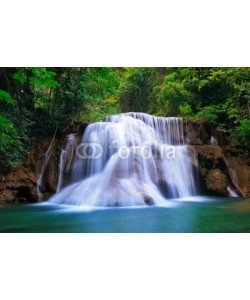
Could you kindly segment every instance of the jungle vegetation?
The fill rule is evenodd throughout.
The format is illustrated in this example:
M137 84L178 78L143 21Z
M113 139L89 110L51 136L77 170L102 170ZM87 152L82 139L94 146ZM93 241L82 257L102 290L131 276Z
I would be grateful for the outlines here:
M81 68L37 67L5 68L1 67L0 72L0 171L5 171L17 165L31 147L35 146L39 140L52 137L55 131L66 127L76 121L91 122L103 119L107 115L123 112L133 111L149 113L158 116L178 116L188 118L201 118L233 136L236 142L247 149L250 145L250 68L212 68L190 67L176 68L171 67L153 68L139 67L125 68L111 68L107 67L93 68L87 67Z

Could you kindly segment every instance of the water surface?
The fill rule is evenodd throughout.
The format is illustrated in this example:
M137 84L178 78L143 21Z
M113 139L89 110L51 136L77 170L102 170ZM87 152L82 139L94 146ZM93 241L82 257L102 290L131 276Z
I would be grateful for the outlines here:
M201 197L182 200L172 200L171 205L164 207L151 206L131 208L102 208L96 209L70 206L54 205L46 203L40 204L5 205L0 207L0 232L57 232L61 233L68 232L136 232L140 233L165 232L250 232L250 199L230 198L215 198L209 197L201 198Z

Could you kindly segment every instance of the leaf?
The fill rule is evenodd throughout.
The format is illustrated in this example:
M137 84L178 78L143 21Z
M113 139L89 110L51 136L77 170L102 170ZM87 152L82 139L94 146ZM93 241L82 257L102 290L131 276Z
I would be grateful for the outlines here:
M26 78L25 74L21 71L17 71L13 76L14 79L18 81L22 84L24 84L26 82Z
M7 103L13 105L15 104L15 101L9 93L5 91L1 90L0 91L0 101L6 102Z

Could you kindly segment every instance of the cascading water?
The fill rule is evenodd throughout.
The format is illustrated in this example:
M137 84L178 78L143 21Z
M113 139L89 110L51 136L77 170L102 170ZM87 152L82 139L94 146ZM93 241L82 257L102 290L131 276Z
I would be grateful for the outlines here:
M241 194L242 195L245 197L245 195L243 191L240 188L236 181L237 181L237 177L235 173L235 170L230 167L226 158L224 154L223 157L225 163L227 167L228 173L230 177L231 181L233 184ZM227 189L228 195L231 197L237 197L239 196L236 192L232 187L228 186Z
M196 195L196 182L194 173L197 163L194 153L191 148L184 144L183 123L182 118L158 118L142 113L126 113L107 117L104 121L91 124L87 127L82 139L82 143L78 144L77 151L72 165L70 185L52 197L50 201L54 203L70 204L92 206L129 206L151 204L167 204L167 199L188 197ZM64 152L62 154L61 165L64 160Z
M39 200L42 200L43 196L42 190L43 176L48 164L50 156L50 146L45 153L44 161L43 161L41 169L36 182L36 190L38 197Z
M227 191L230 197L239 197L239 195L229 186L227 186Z
M57 194L61 190L65 183L64 182L64 176L65 170L67 173L67 169L70 167L73 156L75 152L76 144L77 144L76 141L75 134L69 134L67 138L67 143L65 149L62 149L61 151L59 163L59 170L58 181L56 190Z
M234 170L231 170L231 169L228 164L227 160L224 154L223 155L223 159L227 167L228 173L235 187L237 187L238 190L240 190L240 189L236 183L234 174ZM228 196L233 197L239 197L239 196L236 192L232 187L228 185L227 188ZM210 140L210 144L213 146L217 146L219 145L218 142L215 137L211 136Z
M211 136L210 140L210 144L213 146L218 146L218 143L216 139L212 136Z

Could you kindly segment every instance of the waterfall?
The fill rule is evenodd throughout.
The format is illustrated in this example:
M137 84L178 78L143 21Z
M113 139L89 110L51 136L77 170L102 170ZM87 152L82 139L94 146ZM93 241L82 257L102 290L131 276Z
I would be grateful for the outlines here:
M76 141L75 134L71 134L67 136L67 143L65 149L62 149L61 151L59 163L59 170L58 181L56 191L56 193L60 192L60 191L64 185L64 171L67 171L64 169L67 169L67 162L72 161L73 156L75 151L76 143ZM71 164L72 163L68 163L70 167Z
M239 195L229 186L227 186L227 191L230 197L239 197Z
M226 158L224 154L223 155L223 159L227 167L228 173L232 183L236 187L238 191L240 191L243 196L245 196L243 192L240 188L236 182L236 177L233 170L230 168ZM227 188L228 196L233 197L239 197L239 196L236 192L232 187L228 185ZM210 144L213 146L217 146L219 145L217 140L212 136L211 136L210 140Z
M48 164L50 156L50 146L45 153L45 155L40 172L38 176L38 178L36 182L36 190L38 197L39 200L42 200L43 196L42 190L43 176Z
M142 113L125 113L107 117L104 121L88 125L82 138L82 142L76 147L76 153L72 165L69 185L64 188L50 199L51 202L56 203L95 206L129 206L151 204L167 204L167 199L188 197L197 195L194 171L197 166L196 156L190 153L190 147L185 144L183 129L183 120L179 118L160 118ZM62 151L60 162L60 173L63 173L64 164L66 153ZM63 180L59 179L58 184Z
M223 159L227 167L228 173L232 183L237 190L243 197L246 197L245 193L242 190L239 186L236 181L237 181L237 177L235 173L235 170L229 166L229 164L224 154L223 155ZM229 186L227 187L228 195L231 197L235 197L239 196L236 192L236 191L232 189L233 188Z
M216 139L212 136L211 136L210 140L210 144L213 146L218 146L218 143Z

